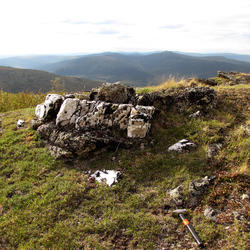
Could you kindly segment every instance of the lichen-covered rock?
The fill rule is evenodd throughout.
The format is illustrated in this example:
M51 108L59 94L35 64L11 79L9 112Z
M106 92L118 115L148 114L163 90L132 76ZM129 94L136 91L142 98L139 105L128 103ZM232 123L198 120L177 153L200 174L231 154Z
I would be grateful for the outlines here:
M73 158L74 155L72 154L73 153L65 149L58 147L59 146L50 145L49 148L51 155L55 157L56 159L65 158Z
M211 144L209 145L207 150L206 153L207 160L210 161L214 159L214 158L219 152L222 148L224 146L220 143L213 143L215 144Z
M38 119L35 119L31 120L30 124L32 129L37 130L37 128L43 124L43 121L42 121Z
M151 124L148 122L146 122L142 119L136 118L138 119L130 118L127 130L127 136L130 138L142 138L146 137L148 131L149 131Z
M129 120L128 128L127 132L127 136L130 138L145 138L151 126L151 123L149 122L152 118L152 116L154 112L154 107L150 107L137 105L135 108L132 108Z
M221 212L220 210L211 208L212 207L207 207L209 208L206 208L204 212L204 216L210 220L216 222L217 218L217 217Z
M65 126L69 124L74 124L76 119L74 119L74 116L79 109L78 106L80 101L79 99L69 98L65 100L61 106L61 107L58 114L57 113L56 121L56 125L61 126Z
M123 85L118 82L119 83L106 83L102 85L99 89L95 90L92 91L90 95L91 100L102 101L113 103L122 104L134 104L136 95L134 88L128 87Z
M55 124L56 123L52 121L52 122L42 124L42 125L37 128L37 134L40 138L44 139L51 140L50 136L52 133L52 132L57 130L57 128Z
M35 112L36 116L41 120L48 120L52 118L56 115L59 110L61 105L64 100L64 97L60 95L56 94L48 94L46 97L45 102L42 104L36 106Z
M45 104L38 105L36 114L38 115L40 123L34 121L33 129L37 129L37 133L43 141L47 142L50 146L51 154L58 158L62 157L67 158L75 156L86 157L92 152L113 144L126 145L124 146L132 145L135 141L131 140L145 138L149 131L151 126L151 122L155 109L154 107L146 106L134 106L130 104L111 103L102 101L96 101L80 100L71 96L65 97L61 97L57 95L51 95L46 98ZM44 108L45 115L40 115L41 107ZM58 100L64 100L60 105ZM45 107L50 102L49 109Z
M189 152L197 147L198 146L194 143L193 143L186 139L183 139L179 141L168 148L169 153L170 152L174 151L172 152L182 153Z
M201 113L206 113L210 110L215 108L217 104L217 96L215 90L208 87L200 87L197 86L193 87L185 87L173 89L159 91L150 93L143 94L137 97L137 104L147 106L153 106L158 109L165 111L174 108L178 111L181 112L186 109L192 107L196 109L199 109Z
M171 198L171 201L169 201L173 203L177 206L179 206L183 205L184 201L182 192L183 190L182 186L181 185L179 186L174 189L169 191L168 193Z
M250 82L250 74L243 73L231 71L232 72L224 72L218 71L218 73L217 78L221 79L221 82L226 85L230 85L245 84L249 84Z
M207 176L203 178L196 181L191 181L189 185L189 191L191 195L195 196L199 196L203 194L207 191L208 188L212 183L215 178L214 176L209 177Z

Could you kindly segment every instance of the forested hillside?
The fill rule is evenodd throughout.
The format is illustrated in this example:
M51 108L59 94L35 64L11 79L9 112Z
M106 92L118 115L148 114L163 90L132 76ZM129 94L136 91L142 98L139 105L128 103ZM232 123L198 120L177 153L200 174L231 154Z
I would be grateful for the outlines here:
M44 71L34 70L20 69L8 67L0 67L0 87L3 91L15 93L20 92L32 92L36 93L40 91L41 92L47 92L53 89L60 91L69 91L67 92L76 91L80 91L89 90L92 88L100 85L100 82L97 81L80 78L64 76L60 76L50 73Z

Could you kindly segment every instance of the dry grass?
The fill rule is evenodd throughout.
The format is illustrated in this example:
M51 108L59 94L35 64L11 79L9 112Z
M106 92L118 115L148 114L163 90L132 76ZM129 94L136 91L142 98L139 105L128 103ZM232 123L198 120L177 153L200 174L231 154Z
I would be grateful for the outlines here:
M35 94L31 92L29 93L23 93L25 92L17 93L17 94L5 92L1 90L0 91L0 112L4 112L19 109L33 107L40 103L41 103L44 101L46 94L42 93Z
M177 80L173 77L166 81L165 81L158 85L154 86L150 86L139 88L136 89L137 93L147 93L155 91L159 91L164 89L168 89L181 87L185 87L190 86L192 85L194 81L185 79ZM196 84L197 86L197 83Z

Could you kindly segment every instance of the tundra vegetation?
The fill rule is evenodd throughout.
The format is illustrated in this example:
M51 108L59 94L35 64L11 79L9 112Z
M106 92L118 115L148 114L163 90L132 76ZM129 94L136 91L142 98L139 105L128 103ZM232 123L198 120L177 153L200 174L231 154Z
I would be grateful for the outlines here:
M217 107L204 116L193 119L188 116L197 110L184 109L183 112L177 112L175 107L161 113L159 120L155 121L150 136L153 145L132 149L120 148L102 153L90 159L69 161L57 160L50 155L48 149L37 136L36 132L30 128L30 122L34 117L34 106L44 101L45 95L28 93L12 94L0 92L0 244L1 249L108 249L196 249L196 244L178 218L174 218L171 214L169 191L182 184L186 204L189 199L188 188L191 181L214 175L216 180L201 197L197 206L190 208L188 217L208 249L247 249L249 242L248 219L249 197L249 150L250 146L249 133L250 122L249 105L250 90L247 84L238 85L221 85L213 86L217 93ZM115 185L110 187L102 183L98 183L89 178L88 171L94 172L103 168L121 171L124 177ZM185 137L198 145L197 149L188 153L178 154L168 151L168 147ZM161 86L137 89L138 93L149 93L153 91L179 89L182 85L203 84L201 83L184 81L180 83L172 81ZM208 206L221 211L216 221L209 220L202 214ZM209 145L219 143L224 145L215 156L208 160L207 153ZM16 124L18 119L23 119L25 123L23 128L17 129ZM235 211L242 216L235 217Z

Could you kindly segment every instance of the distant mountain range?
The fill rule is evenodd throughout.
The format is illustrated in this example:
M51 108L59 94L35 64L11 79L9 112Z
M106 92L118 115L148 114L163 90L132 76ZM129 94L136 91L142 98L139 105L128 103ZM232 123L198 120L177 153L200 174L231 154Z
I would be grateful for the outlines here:
M79 78L66 76L60 76L50 73L42 71L36 70L20 69L0 66L0 89L7 92L17 93L18 92L47 92L52 90L53 88L57 90L63 90L71 92L72 91L79 91L90 90L91 88L99 86L102 83L97 81Z
M180 52L175 52L178 53L183 54L185 55L201 57L213 56L218 57L218 56L220 57L224 57L230 59L237 60L241 61L250 62L250 55L235 54L231 53L205 53L207 54L201 53L196 53Z
M98 81L104 81L113 82L120 81L135 86L158 84L172 76L177 78L188 77L193 77L206 78L215 76L218 70L225 71L237 71L250 73L250 55L244 55L225 53L203 54L195 53L177 52L163 51L165 52L143 53L116 53L108 52L88 55L56 56L51 55L47 56L40 56L18 57L4 58L0 59L0 65L23 68L29 68L43 70L58 75L77 77L90 79ZM0 77L0 82L2 81Z
M19 56L3 58L0 58L0 66L6 66L19 68L30 69L41 69L41 67L48 64L55 63L66 60L74 59L80 56L68 56L48 55L39 55L37 56Z
M167 79L171 76L179 78L184 77L200 77L205 78L215 76L218 70L225 71L240 71L250 73L250 62L245 62L227 58L222 56L191 56L167 51L165 52L161 52L149 54L140 54L136 53L132 54L108 53L104 53L95 55L89 55L73 59L46 65L42 69L61 75L68 75L88 78L91 79L114 82L117 81L122 81L134 85L140 85L157 84Z

